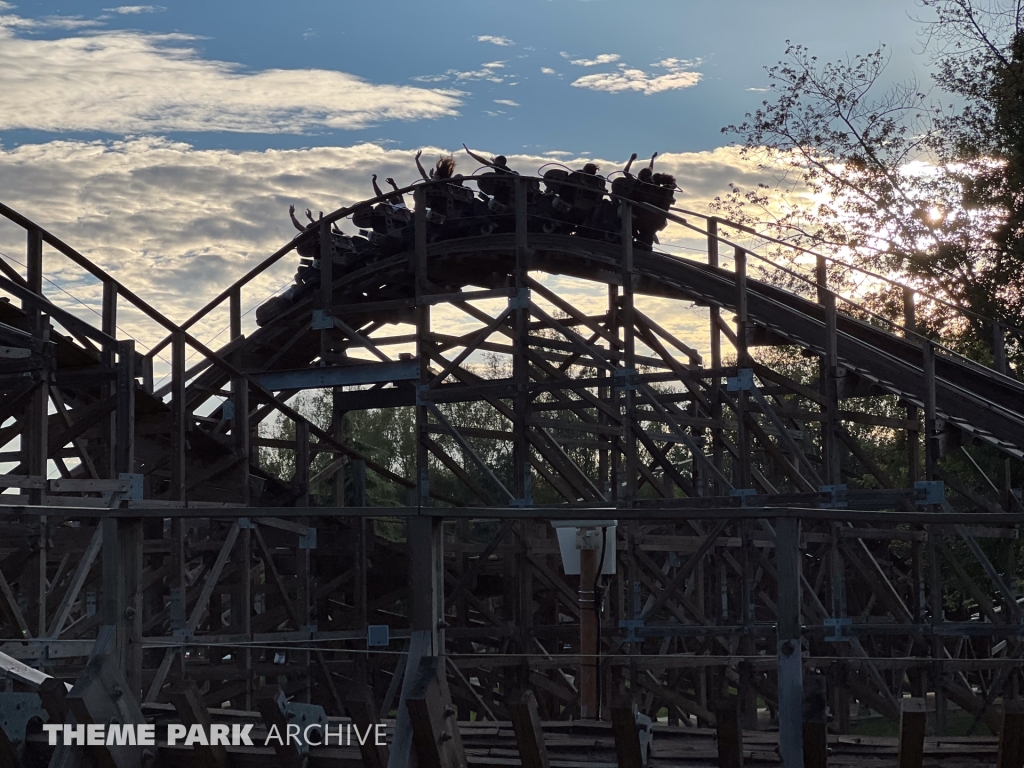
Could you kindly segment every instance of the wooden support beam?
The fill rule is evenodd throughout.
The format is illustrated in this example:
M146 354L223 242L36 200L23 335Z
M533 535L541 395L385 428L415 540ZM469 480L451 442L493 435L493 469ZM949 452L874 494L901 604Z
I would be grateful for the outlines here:
M550 762L539 715L536 697L532 690L524 690L511 697L509 705L512 723L518 745L520 760L523 768L550 768Z
M458 726L456 709L452 705L443 669L438 656L427 656L421 660L405 701L411 723L415 750L420 768L467 768L467 760Z
M373 690L371 686L362 686L351 691L345 700L345 708L353 723L360 733L369 733L375 724L380 721L378 708L374 699ZM365 768L387 768L389 757L389 748L385 745L377 745L375 739L369 738L359 744L360 753Z
M262 689L256 699L257 707L268 730L275 728L280 735L280 739L270 740L281 768L305 768L305 762L294 744L290 744L286 738L288 719L281 707L280 700L285 696L279 686L267 686Z
M996 768L1024 768L1024 701L1018 699L1004 700L1003 711L1003 721L1000 733L999 747Z
M182 724L189 726L198 725L208 734L213 720L194 680L179 680L172 685L168 693L168 698L175 708ZM226 748L221 745L213 745L195 744L193 748L193 758L197 768L224 768L227 757Z
M729 698L716 708L715 721L719 768L742 768L744 761L742 737L738 700L734 698Z
M114 657L103 652L91 659L66 697L70 710L79 725L98 724L128 726L142 724L146 721L137 699L133 694L121 669ZM136 745L125 744L88 747L91 754L101 768L142 768L144 747Z
M924 740L926 727L927 713L925 700L916 698L901 700L901 706L897 764L898 768L922 768L924 757Z
M828 704L827 677L820 675L807 675L804 681L804 715L803 752L805 768L826 768L828 761L827 728L827 710Z
M617 699L611 709L611 719L619 768L644 768L646 763L641 746L636 720L636 711L634 702L631 697L625 695Z

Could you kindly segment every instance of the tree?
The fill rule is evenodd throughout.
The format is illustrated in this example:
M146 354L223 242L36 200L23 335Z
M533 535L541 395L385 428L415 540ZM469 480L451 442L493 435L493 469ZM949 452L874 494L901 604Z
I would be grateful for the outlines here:
M919 0L928 17L921 20L926 61L939 95L951 103L942 104L915 81L885 87L884 74L889 58L885 47L844 61L822 63L803 46L787 43L786 59L767 69L772 97L740 124L722 128L740 138L745 155L780 173L781 184L750 191L735 189L716 204L727 216L763 227L767 211L772 233L793 244L826 250L854 265L899 278L939 300L924 302L920 320L926 331L981 357L987 356L993 330L989 317L1015 327L1024 326L1024 41L1020 5L999 0L983 5L976 0ZM878 280L858 283L858 295L873 310L894 319L902 317L902 293ZM831 277L850 288L854 276L839 268ZM1011 353L1021 354L1018 339L1008 342Z

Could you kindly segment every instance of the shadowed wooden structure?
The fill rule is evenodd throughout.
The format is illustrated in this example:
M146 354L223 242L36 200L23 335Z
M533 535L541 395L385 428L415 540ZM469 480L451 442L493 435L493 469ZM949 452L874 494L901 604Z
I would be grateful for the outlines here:
M86 670L110 660L148 717L203 722L212 707L257 713L263 724L322 714L365 723L396 716L390 754L348 750L335 764L400 765L415 751L422 764L460 765L492 747L470 737L488 721L535 731L522 764L547 765L543 742L558 743L558 722L598 711L614 725L590 724L625 766L645 759L643 716L667 719L666 739L708 739L719 711L739 711L731 726L795 767L849 731L858 706L899 722L906 695L928 702L930 728L941 737L956 713L999 732L1004 711L1018 712L1022 619L1016 559L1024 433L1024 388L1005 366L1005 326L993 322L995 368L970 361L915 333L913 292L906 289L903 325L888 324L832 292L825 257L794 292L748 276L748 266L791 277L761 251L781 245L732 224L576 183L511 176L410 186L415 211L395 210L382 198L330 213L183 323L176 323L55 236L4 205L0 213L27 233L26 271L0 265L0 463L0 641L13 695L38 690L48 676L74 684ZM415 469L405 476L361 453L342 427L346 412L405 407L415 412ZM574 521L615 552L615 575L566 576L551 521ZM44 292L44 276L59 259L103 283L102 322L88 323ZM260 308L258 327L243 335L243 294L257 277L297 249L304 260L294 290ZM664 218L701 236L706 252L685 259L644 246L644 218ZM668 307L707 324L709 359L654 319ZM287 403L299 391L331 389L333 422L318 427ZM126 317L160 326L167 336L143 355L122 330ZM225 309L230 341L215 351L193 334ZM294 476L281 480L259 463L261 446L294 456ZM819 361L812 381L800 381L766 346ZM294 441L267 437L258 427L279 414L294 423ZM903 447L901 467L880 461L870 442L878 436ZM370 506L367 475L377 487L392 486L401 506ZM375 231L353 238L331 232L348 218ZM485 425L466 422L467 402L495 416ZM168 351L168 384L156 387L153 372ZM7 751L28 761L24 728ZM637 719L638 744L623 744L630 716ZM500 362L489 376L476 363L484 352ZM600 609L592 633L579 631L593 605ZM219 767L226 757L212 750L200 758ZM600 307L578 304L584 288ZM45 673L36 680L13 660Z

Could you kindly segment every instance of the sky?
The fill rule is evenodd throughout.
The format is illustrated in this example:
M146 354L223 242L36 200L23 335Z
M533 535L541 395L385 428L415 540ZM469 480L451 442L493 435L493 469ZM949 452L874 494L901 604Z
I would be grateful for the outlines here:
M721 126L739 122L766 97L765 67L782 58L788 40L806 45L822 59L844 58L886 44L892 54L888 74L894 82L923 72L916 17L923 13L912 0L860 0L856 3L800 0L578 0L331 2L176 2L115 6L107 2L0 2L0 199L74 246L175 320L181 320L292 237L287 206L330 210L371 196L370 173L408 184L416 177L411 153L423 147L429 160L464 143L484 153L509 155L511 166L531 174L545 163L596 160L609 172L631 154L661 153L659 169L675 172L683 190L679 204L701 212L732 183L748 188L767 177L741 158ZM100 287L76 270L48 257L46 291L85 316L99 308ZM248 310L288 283L295 265L289 263L253 283L242 303ZM23 233L0 223L0 252L18 268L24 253ZM160 334L126 311L122 326L146 348ZM694 326L687 314L663 306L659 316L669 327ZM223 331L223 319L211 318L199 334L206 340ZM583 302L599 300L580 286L565 287ZM470 173L476 165L462 153L459 170ZM674 245L685 256L685 239Z

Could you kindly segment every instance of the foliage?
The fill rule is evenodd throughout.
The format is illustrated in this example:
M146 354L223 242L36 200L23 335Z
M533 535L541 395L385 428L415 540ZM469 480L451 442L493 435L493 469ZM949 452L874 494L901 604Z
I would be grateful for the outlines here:
M772 97L740 124L722 129L739 137L745 155L780 174L777 188L737 189L715 203L720 212L747 225L761 224L769 213L769 230L788 243L825 250L851 264L902 280L939 300L921 302L919 321L926 331L958 345L966 353L985 358L992 335L991 316L1015 326L1024 326L1024 80L1024 41L1017 4L995 1L985 4L970 0L921 0L924 50L938 97L914 80L887 87L884 75L889 59L886 47L842 61L822 62L804 46L788 43L784 60L767 69ZM830 277L836 287L855 290L869 309L901 322L902 294L880 281L861 281L840 267ZM1010 353L1020 355L1019 341L1011 342Z

